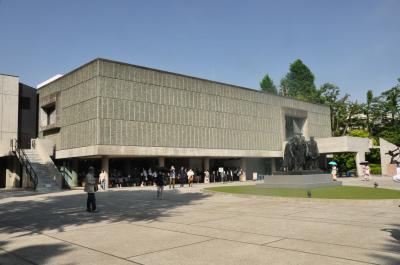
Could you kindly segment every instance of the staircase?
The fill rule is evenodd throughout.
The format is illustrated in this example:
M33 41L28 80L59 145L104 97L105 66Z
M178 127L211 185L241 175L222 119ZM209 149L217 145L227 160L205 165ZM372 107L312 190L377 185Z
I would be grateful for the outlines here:
M59 191L61 188L60 179L61 181L61 175L57 168L51 159L43 160L40 156L35 149L23 149L24 152L37 176L38 181L36 189L40 192L50 192Z

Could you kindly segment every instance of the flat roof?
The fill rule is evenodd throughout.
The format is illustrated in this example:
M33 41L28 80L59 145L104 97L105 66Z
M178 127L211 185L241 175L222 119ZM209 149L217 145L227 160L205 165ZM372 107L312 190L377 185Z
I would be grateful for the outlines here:
M14 77L18 77L19 79L19 76L10 74L0 73L0 75L9 76Z
M57 79L46 84L38 89L39 90L56 81L62 79L68 75L96 61L103 61L107 62L120 64L139 68L147 70L156 71L161 73L165 73L183 77L196 79L198 80L205 81L217 84L229 86L250 91L259 93L268 94L275 96L293 100L322 106L329 107L325 104L310 102L305 100L297 99L268 92L266 92L256 89L240 86L232 84L216 81L203 78L191 76L159 69L142 66L128 63L109 59L98 57L68 72Z

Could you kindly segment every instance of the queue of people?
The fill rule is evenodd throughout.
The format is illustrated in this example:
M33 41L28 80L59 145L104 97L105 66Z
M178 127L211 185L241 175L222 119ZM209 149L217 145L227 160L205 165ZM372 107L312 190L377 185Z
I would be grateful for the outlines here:
M97 181L100 189L104 190L107 188L113 188L138 186L142 187L149 186L157 186L157 178L161 177L166 185L168 185L170 189L174 189L176 185L183 187L187 184L189 187L193 187L193 184L198 183L212 183L219 182L224 183L239 180L241 175L244 174L244 170L237 168L223 168L221 167L215 170L211 171L207 169L204 171L198 169L186 168L182 166L177 169L173 166L167 168L163 167L157 168L141 168L143 169L136 168L131 171L127 175L123 175L121 171L113 168L109 176L103 169L98 175L94 173L94 176L99 179ZM86 173L80 173L83 182L86 177Z
M114 169L109 178L109 187L115 187L130 186L138 184L141 186L157 186L157 198L162 200L164 187L168 182L169 188L175 189L176 179L182 188L186 183L192 188L194 183L226 182L234 181L236 176L238 180L245 172L241 169L225 169L221 167L216 171L214 171L210 174L209 170L207 169L203 172L189 168L187 169L182 166L177 173L173 165L172 166L168 169L164 168L154 169L151 168L147 169L142 168L141 172L136 169L135 168L133 178L129 173L127 177L122 176L121 171ZM84 190L87 194L86 210L89 212L97 212L95 194L98 190L99 187L104 190L106 189L107 181L107 173L102 169L97 179L96 176L94 167L89 167L87 173L84 178Z

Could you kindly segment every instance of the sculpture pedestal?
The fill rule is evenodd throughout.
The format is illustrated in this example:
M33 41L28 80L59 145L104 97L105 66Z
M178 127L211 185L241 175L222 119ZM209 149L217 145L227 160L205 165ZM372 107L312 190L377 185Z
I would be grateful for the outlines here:
M256 185L256 187L261 188L305 188L303 189L322 187L337 186L341 186L343 182L337 181L333 181L330 174L296 174L297 172L284 172L289 174L283 175L277 175L265 176L263 184ZM305 173L304 171L300 173Z
M323 174L323 171L319 169L315 169L313 170L292 171L276 171L272 172L272 175L308 175Z

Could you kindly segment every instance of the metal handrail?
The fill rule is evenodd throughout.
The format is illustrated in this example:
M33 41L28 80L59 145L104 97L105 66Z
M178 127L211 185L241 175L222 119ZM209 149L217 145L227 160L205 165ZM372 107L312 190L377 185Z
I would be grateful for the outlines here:
M12 151L15 153L26 172L29 176L33 184L33 189L36 190L38 183L38 177L31 164L28 157L27 156L23 149L20 149L18 146L18 140L16 139L12 139L11 148L12 146Z
M64 165L62 166L61 166L59 170L65 182L64 182L70 189L71 185L71 181L73 180L72 174L71 170L70 172Z

